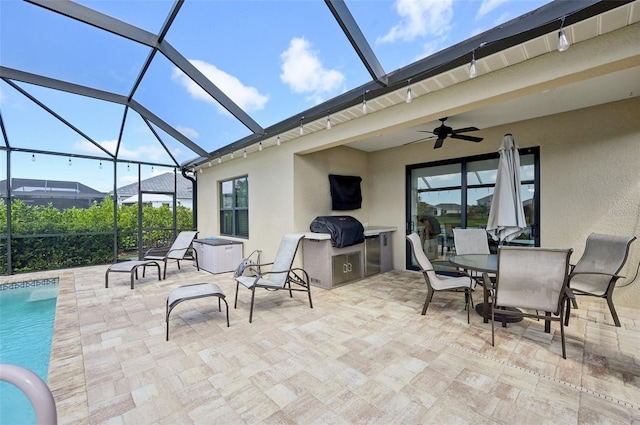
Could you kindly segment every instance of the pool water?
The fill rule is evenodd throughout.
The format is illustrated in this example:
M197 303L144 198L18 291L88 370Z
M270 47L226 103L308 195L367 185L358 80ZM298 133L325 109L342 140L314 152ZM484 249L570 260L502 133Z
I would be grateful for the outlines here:
M0 335L0 362L22 366L36 373L43 381L47 382L48 370L58 290L58 279L45 279L41 280L0 285ZM0 381L0 424L35 424L35 415L29 399L14 385L4 381Z

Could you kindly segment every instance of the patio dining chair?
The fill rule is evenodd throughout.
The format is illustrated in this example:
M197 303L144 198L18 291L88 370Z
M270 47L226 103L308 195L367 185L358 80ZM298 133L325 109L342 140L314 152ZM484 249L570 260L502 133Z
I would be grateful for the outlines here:
M194 261L198 271L200 270L196 251L192 248L192 243L198 232L196 231L181 231L178 235L170 247L152 248L147 251L144 256L144 261L155 261L164 263L163 279L166 279L167 260L175 260L179 270L180 268L180 260L192 260ZM143 277L145 271L143 268Z
M494 323L496 319L495 315L499 313L502 317L512 316L536 318L547 322L556 321L560 322L560 329L562 349L562 356L566 359L565 339L564 335L565 305L573 296L568 284L569 259L573 249L557 249L533 247L498 247L498 270L494 287L492 314L491 312L492 347L495 343ZM489 279L485 272L485 279Z
M472 254L490 254L490 252L487 235L488 235L485 229L477 228L468 228L466 229L458 228L453 229L455 250L457 255Z
M616 327L621 326L618 316L613 303L613 294L617 280L625 277L618 274L626 262L631 244L636 238L635 236L623 236L592 233L587 239L584 252L582 256L572 269L569 278L569 286L575 295L595 296L606 299ZM574 300L573 307L578 307Z
M237 304L239 288L240 284L251 290L251 296L249 322L251 323L254 306L256 288L261 288L272 291L280 290L284 290L288 291L291 298L293 298L293 291L298 291L307 292L310 308L313 308L310 288L309 277L306 271L301 268L293 268L293 262L301 241L305 236L302 234L285 234L282 239L276 257L272 263L254 264L251 265L252 274L248 276L241 273L234 276L236 283L236 290L234 308L237 308ZM295 288L290 284L296 284Z
M490 254L490 250L488 242L488 235L485 229L477 228L454 228L453 230L456 255L477 254ZM460 270L478 283L483 286L483 303L476 306L476 308L482 315L484 310L489 304L488 298L491 292L492 286L495 281L495 274L489 273L490 280L491 284L485 285L485 282L481 275L468 270Z
M470 323L470 318L469 313L470 309L469 304L473 305L472 296L472 292L475 287L475 280L470 279L466 276L456 277L437 275L433 266L422 249L419 235L416 233L412 233L406 236L411 245L413 256L423 274L428 290L424 306L421 314L425 315L430 302L435 292L440 291L449 291L464 292L465 296L465 307L467 311L467 322Z

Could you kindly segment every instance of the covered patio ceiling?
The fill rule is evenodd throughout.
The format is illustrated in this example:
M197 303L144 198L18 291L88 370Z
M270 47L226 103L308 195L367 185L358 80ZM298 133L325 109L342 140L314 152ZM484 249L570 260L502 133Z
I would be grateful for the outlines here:
M411 87L414 98L469 80L468 65L474 54L480 76L556 50L557 31L563 24L571 43L577 43L638 22L640 18L639 1L554 1L433 54L388 72L356 17L363 18L362 3L337 0L324 0L324 12L314 3L285 3L290 8L303 7L299 25L311 25L316 13L324 13L335 21L333 35L336 55L352 55L358 65L352 72L356 74L342 93L309 107L303 102L283 101L288 105L267 111L258 109L251 103L262 96L261 88L247 93L248 99L233 98L211 79L210 69L198 61L199 53L190 48L196 34L208 35L216 42L208 44L212 50L220 50L218 71L224 68L224 49L257 45L262 23L249 21L263 10L255 3L237 3L248 16L242 23L253 23L258 31L247 43L240 27L237 34L216 34L212 20L230 18L218 2L90 2L31 0L2 4L2 55L0 59L3 99L0 108L3 148L92 158L123 160L134 145L131 127L144 127L164 152L153 163L191 168L213 159L229 160L232 153L243 150L250 152L299 137L299 127L304 125L304 134L325 129L328 117L334 125L363 117L362 104L365 100L370 113L405 102L407 87ZM472 126L483 128L636 96L640 92L638 67L617 73L604 75L508 101L458 113L446 122L454 128ZM30 100L89 143L91 149L76 151L78 144L48 143L46 148L14 136L15 111L9 109L6 95L9 91ZM420 122L365 137L349 144L354 148L373 151L406 144L420 138L419 130L433 130L439 123L436 116L426 116ZM96 101L120 107L120 119L111 122L105 136L96 136L83 129L83 118L67 114L64 104L88 98L93 109ZM151 77L163 71L184 82L194 97L207 97L206 105L180 100L169 86L153 86ZM117 61L116 55L128 55L133 51L130 68L113 79L97 79L100 70L93 71L88 62ZM73 37L81 36L88 27L102 41L87 51L76 50ZM246 51L245 68L259 69L263 47ZM51 60L33 69L22 68L24 56L49 55ZM144 22L129 23L127 9L148 8L149 15ZM33 38L34 51L15 51L16 37ZM68 56L75 61L80 56L81 68L72 63L60 65L60 59ZM30 18L49 23L44 28L29 26ZM60 99L43 101L52 91L60 94ZM221 108L225 111L225 118L219 118ZM562 101L571 92L570 102ZM182 37L192 29L191 37Z

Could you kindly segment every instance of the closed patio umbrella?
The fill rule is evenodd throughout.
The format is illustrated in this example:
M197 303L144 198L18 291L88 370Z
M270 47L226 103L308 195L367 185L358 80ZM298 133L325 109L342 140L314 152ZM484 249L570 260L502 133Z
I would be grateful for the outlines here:
M520 191L520 159L517 146L512 134L505 134L500 149L500 157L494 193L491 202L489 217L486 229L495 241L508 242L519 236L524 230L526 223Z

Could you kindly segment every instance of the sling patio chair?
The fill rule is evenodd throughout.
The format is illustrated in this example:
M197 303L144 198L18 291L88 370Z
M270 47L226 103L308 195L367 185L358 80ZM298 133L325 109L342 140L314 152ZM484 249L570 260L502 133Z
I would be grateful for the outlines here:
M490 250L488 242L488 235L485 229L477 228L469 228L465 229L457 228L453 228L455 250L457 255L472 254L490 254Z
M488 234L484 228L454 228L453 230L456 255L479 254L491 254L488 241ZM483 287L483 303L475 305L477 312L485 318L485 324L487 316L483 313L486 307L490 306L488 298L492 289L492 286L495 281L495 274L489 273L490 283L486 286L482 275L476 272L461 269L461 273L467 274L470 278L474 280Z
M200 270L196 251L192 248L192 243L198 232L196 231L181 231L178 235L173 243L170 247L152 248L147 251L144 256L144 261L155 261L164 263L163 279L166 279L167 260L176 260L179 270L180 268L180 260L191 260L195 262L198 271ZM145 271L143 268L143 276Z
M422 248L420 238L417 233L412 233L406 236L411 246L413 255L423 275L428 288L428 292L421 315L425 315L430 302L433 296L436 291L462 291L465 295L465 307L467 310L467 321L470 323L469 309L470 310L469 304L473 305L472 294L476 284L475 280L465 276L460 277L438 276L432 264L427 257Z
M533 247L511 247L500 246L498 250L498 270L494 287L492 314L491 312L492 347L495 343L494 330L495 315L500 314L503 318L509 316L528 317L546 321L544 330L550 332L550 321L556 321L560 322L560 329L562 349L562 356L566 359L564 324L565 304L569 305L568 300L574 297L568 285L569 259L573 249L557 249ZM490 277L485 273L484 277L487 281ZM506 326L504 318L502 326Z
M624 276L617 275L627 260L630 245L637 238L633 236L623 236L592 233L587 239L583 255L571 271L569 278L569 286L576 296L582 295L600 297L606 299L616 327L620 327L621 325L613 303L613 292L616 286L616 281ZM573 305L574 309L578 307L574 299Z
M477 254L490 254L490 250L488 242L488 235L485 229L475 228L468 228L464 229L460 228L453 228L454 242L456 255ZM483 283L481 277L482 276L469 275L481 284ZM464 273L469 274L465 269Z
M285 234L282 239L277 253L275 259L272 263L256 264L252 265L253 275L236 274L234 278L236 281L236 290L234 308L237 308L237 304L239 288L240 284L252 291L251 297L249 321L251 324L254 305L255 295L256 288L262 288L273 291L278 290L284 290L288 291L291 298L293 298L293 291L298 291L307 292L310 306L310 308L313 308L310 288L309 277L306 271L301 268L293 268L293 262L301 241L305 236L302 234ZM291 287L292 283L298 286Z

